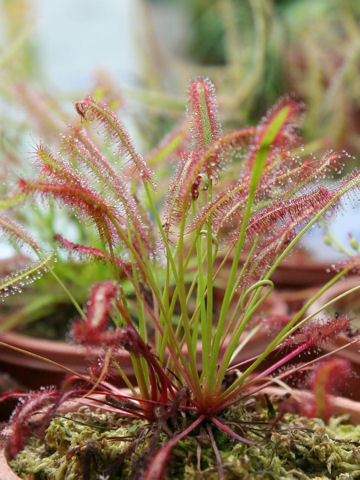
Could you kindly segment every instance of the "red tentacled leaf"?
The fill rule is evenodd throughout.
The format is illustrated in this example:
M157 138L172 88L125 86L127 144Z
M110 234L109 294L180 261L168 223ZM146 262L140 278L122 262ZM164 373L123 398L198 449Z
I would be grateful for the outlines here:
M250 145L247 163L248 173L250 174L255 159L263 139L271 126L274 119L281 110L287 109L287 116L282 126L271 145L269 151L265 165L265 169L271 165L277 156L287 155L287 151L291 148L293 148L298 144L299 138L296 132L296 129L299 125L303 114L304 106L302 103L298 103L287 97L280 100L268 113L257 129L257 133L253 138L252 144Z
M100 197L88 188L64 184L57 184L41 182L35 182L31 183L24 180L19 180L19 186L22 191L27 194L33 193L41 195L43 197L52 197L62 202L66 205L78 211L93 222L98 228L100 235L105 236L114 235L114 229L111 218L115 218L116 213L114 207L110 206ZM120 223L122 223L120 218Z
M211 143L219 139L221 132L221 127L218 118L217 106L215 94L215 88L212 82L208 79L199 77L190 83L188 92L189 98L188 115L192 125L191 132L195 142L194 146L196 151L201 152L207 149Z
M14 241L21 245L26 244L30 245L34 250L38 250L39 246L31 236L27 233L23 227L13 220L3 215L0 215L0 229Z
M92 287L88 304L86 310L86 320L80 319L73 326L71 332L71 336L76 342L86 344L101 344L101 336L107 329L108 314L111 307L111 303L117 293L117 288L115 282L108 280Z
M45 406L52 402L56 393L54 390L48 390L32 395L23 403L19 404L15 411L14 411L10 420L12 427L12 434L7 445L8 454L12 457L16 455L25 445L27 437L30 434L34 432L34 425L31 425L30 420L31 416Z
M343 358L333 358L316 364L310 383L314 395L314 399L312 403L302 403L301 406L302 414L311 417L318 417L328 421L333 412L330 396L337 389L341 388L346 380L350 378L352 372L350 360Z
M71 134L65 138L65 147L72 157L76 159L80 166L84 167L87 175L94 178L93 183L100 183L101 195L105 190L107 197L112 196L114 204L121 202L124 211L130 221L131 227L133 234L133 243L137 243L135 229L148 253L152 250L152 242L149 234L151 222L148 216L140 212L139 206L134 195L131 194L129 186L122 176L118 174L114 168L87 135L84 129L75 129Z
M124 127L117 118L115 114L104 104L95 100L90 97L86 97L85 99L75 102L75 108L81 117L89 121L98 120L104 128L106 133L118 144L120 154L125 156L127 160L133 163L141 177L147 181L151 181L151 171L147 166L141 155L137 153L133 146L129 136Z
M165 211L165 215L167 228L180 220L181 216L185 214L190 204L192 196L192 187L197 176L194 175L199 157L195 152L190 152L182 157L181 162L176 173L171 182L168 195L167 204Z

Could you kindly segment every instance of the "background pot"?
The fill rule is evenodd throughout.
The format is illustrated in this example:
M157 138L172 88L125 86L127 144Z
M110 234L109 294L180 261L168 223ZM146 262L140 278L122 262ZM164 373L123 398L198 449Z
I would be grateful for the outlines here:
M324 284L332 278L334 273L331 269L331 262L319 261L304 250L300 249L294 251L282 261L273 273L271 279L274 283L276 289L294 289L301 288L301 289ZM219 277L224 282L226 281L232 264L231 256L226 262L222 271L220 272ZM217 268L221 262L216 260L215 264ZM241 262L245 261L246 257L241 257Z
M100 348L90 348L78 345L73 345L63 342L34 338L19 334L15 332L7 332L0 335L0 340L9 344L14 347L34 353L34 357L12 349L0 346L0 367L18 380L24 386L30 388L38 388L41 386L52 384L59 385L66 375L65 371L55 364L48 363L41 358L36 358L36 355L47 358L79 373L86 374L90 366L96 363L102 352ZM133 371L132 364L129 353L125 350L121 350L119 354L118 360L126 374L133 379Z
M360 402L356 401L346 398L332 395L328 395L327 398L332 409L332 415L349 415L349 421L354 425L358 425L360 422ZM298 398L302 402L309 402L313 401L313 393L306 390L302 390L292 389L294 396ZM269 395L281 396L288 395L288 391L280 387L267 387L263 392Z
M271 278L277 288L305 288L317 285L322 285L329 281L333 277L334 272L330 271L329 263L319 262L304 255L296 254L292 257L291 257L280 264L272 275Z
M11 426L7 426L1 431L0 442L0 476L1 480L20 480L19 476L15 474L8 464L5 451L6 445L8 439L11 435Z

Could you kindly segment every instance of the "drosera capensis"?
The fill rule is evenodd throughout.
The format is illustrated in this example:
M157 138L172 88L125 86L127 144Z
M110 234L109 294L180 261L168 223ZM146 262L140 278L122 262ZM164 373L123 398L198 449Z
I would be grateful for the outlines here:
M288 97L281 99L257 126L223 134L219 118L214 86L208 78L197 78L190 83L186 119L190 128L179 144L171 135L156 154L161 161L148 166L144 156L136 151L125 128L107 105L89 97L75 103L82 124L64 131L62 151L56 154L43 144L36 149L39 178L18 180L18 194L55 200L65 208L74 210L79 220L96 228L98 233L97 246L74 243L58 233L55 238L59 247L84 260L105 262L113 276L104 282L94 282L89 301L71 330L73 341L89 345L103 345L105 349L101 362L79 378L74 371L66 383L66 394L53 390L31 395L22 408L35 413L46 402L58 405L68 398L77 398L81 404L145 420L160 427L158 432L169 433L168 421L176 424L172 438L161 446L142 473L142 479L160 479L172 449L178 442L199 427L210 424L245 443L250 441L222 421L221 412L273 383L283 385L286 378L305 368L311 369L315 361L293 366L301 353L315 347L350 326L347 316L319 319L318 314L305 315L308 309L324 291L349 272L353 265L347 264L290 318L257 356L236 365L236 356L259 327L254 320L274 288L271 275L315 223L337 209L341 197L356 194L360 181L360 170L340 178L329 187L323 182L334 170L341 171L342 155L331 151L318 158L304 158L292 152L300 146L298 127L303 114L303 105ZM125 348L131 356L136 382L129 381L113 353ZM159 196L156 181L156 169L171 161L167 197ZM46 257L21 228L3 218L0 224L5 230L10 228L21 241L31 245L41 261ZM228 268L220 308L214 309L214 293L222 268ZM111 378L111 372L115 369L131 391L125 396ZM9 442L9 452L14 456L23 446L15 434ZM332 366L325 363L318 373L324 387ZM283 353L270 366L262 367L262 363L274 351ZM103 153L97 145L96 135L107 136L107 150ZM228 165L238 168L236 177L227 177ZM112 147L116 161L113 165L106 155ZM21 409L14 414L15 428L21 415ZM15 275L6 285L15 286L18 279ZM202 349L200 364L197 353L199 341ZM176 422L179 414L183 419L183 428ZM216 455L214 438L208 433ZM93 123L99 131L94 137ZM47 414L44 422L48 424L51 416ZM229 376L237 368L239 375ZM348 343L358 342L354 336Z

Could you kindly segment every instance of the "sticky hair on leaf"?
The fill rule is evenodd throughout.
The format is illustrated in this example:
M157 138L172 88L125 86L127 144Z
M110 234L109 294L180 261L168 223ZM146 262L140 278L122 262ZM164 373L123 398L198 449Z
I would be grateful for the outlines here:
M314 211L318 211L319 207L325 206L331 199L333 195L326 188L322 187L319 190L294 197L288 200L277 202L256 214L249 222L247 229L247 235L251 238L261 233L266 233L269 226L272 230L275 224L285 222L288 218L288 223L297 223L302 222L306 218L313 215ZM235 241L234 237L231 241Z
M196 196L199 192L196 187L199 182L199 178L206 178L210 180L216 180L220 172L225 165L227 158L241 147L245 145L250 136L254 134L255 130L254 127L233 132L212 143L207 150L200 155L192 151L181 154L181 161L177 171L171 180L168 199L172 201L177 210L175 214L174 222L178 221L181 216L181 209L176 199L182 202L191 197L195 200L194 195ZM213 206L205 206L204 213L208 207L208 211ZM171 223L171 219L168 214L168 223ZM168 204L167 213L171 210ZM187 208L189 204L181 206Z
M137 243L136 234L140 236L142 242L148 252L152 250L151 241L149 237L149 231L144 223L144 217L140 212L138 203L130 191L129 186L102 154L99 150L87 135L84 129L75 129L72 133L66 137L64 143L66 149L70 154L78 163L79 167L84 166L87 177L93 177L93 183L99 182L102 188L106 188L108 192L108 196L112 196L114 205L121 202L123 210L130 221L133 237L133 243ZM150 219L146 217L145 223L150 225ZM127 222L123 222L125 226Z
M61 246L76 255L82 257L94 259L102 261L106 261L106 257L104 251L96 248L78 244L72 242L64 238L61 235L57 234L54 237L54 241L58 242ZM122 271L126 275L121 275L120 271L120 278L130 275L131 268L131 264L124 261L120 258L115 256L113 259L116 264L120 267Z
M105 255L102 250L72 242L66 239L59 234L55 234L53 238L55 242L57 242L63 247L73 252L79 253L81 255L85 256L94 257L100 260L105 260Z
M207 219L211 218L214 233L218 231L222 223L226 222L227 218L231 218L236 211L240 209L245 205L248 191L247 187L249 183L249 177L242 180L241 186L240 184L220 192L212 202L205 205L189 229L191 231L205 223Z
M58 183L35 182L31 183L21 179L19 182L19 186L22 191L27 194L36 194L46 198L51 197L62 202L66 205L76 209L82 214L93 222L97 227L101 237L108 235L112 232L114 232L114 228L111 222L110 218L115 217L115 211L113 207L105 203L105 201L95 193L88 188Z
M39 251L39 246L29 234L25 231L23 227L13 220L3 215L0 215L0 228L4 234L6 234L9 238L17 243L17 244L22 245L26 244L30 246L34 251Z
M190 83L188 93L189 97L188 116L191 123L191 129L192 135L195 140L195 150L199 152L203 152L209 147L211 143L218 140L221 133L221 129L218 116L214 85L209 79L199 77Z
M17 271L9 274L0 280L0 300L3 300L11 294L20 293L22 292L22 288L30 284L41 276L49 267L54 259L54 251L47 255L37 261L33 262Z
M127 160L131 161L135 166L138 172L143 179L147 181L151 181L151 172L142 158L135 150L125 129L116 116L106 105L99 102L90 97L86 97L85 99L75 102L75 107L80 116L84 119L91 121L96 120L100 122L109 136L118 143L120 154L126 156Z
M339 272L344 269L348 269L348 273L357 274L355 275L360 275L360 259L359 255L354 257L350 257L350 258L343 261L338 262L332 267L334 271Z
M194 172L196 168L199 157L195 152L190 152L183 156L177 171L170 182L169 190L165 212L165 216L167 225L169 227L179 221L182 215L184 215L189 207L192 196L192 187L193 183L197 177L194 178Z
M270 110L264 119L257 128L257 132L254 136L251 142L246 162L249 175L257 154L260 148L268 148L267 158L266 159L265 168L272 164L275 158L290 148L293 148L298 144L299 138L296 132L296 127L298 127L303 113L304 105L294 101L288 97L279 100L275 106ZM277 132L270 145L266 137L271 136L274 126L281 117L282 123L281 127Z
M13 413L11 418L12 430L12 434L7 444L7 452L10 457L15 456L25 445L28 434L34 433L35 425L31 425L31 416L40 409L52 402L54 397L54 390L47 390L30 396L24 403L20 403Z
M350 329L350 319L346 316L339 316L334 319L318 319L311 321L297 331L280 345L284 347L287 346L294 347L301 344L316 345L320 344L342 332L348 332Z
M256 127L249 127L247 128L241 129L222 136L216 141L212 142L206 151L203 153L199 162L199 171L204 170L209 178L214 180L218 179L220 173L224 168L231 157L234 156L244 155L244 153L256 131Z
M349 319L345 316L339 317L334 320L319 322L320 321L315 322L311 325L306 325L289 337L276 348L281 350L285 347L290 348L290 353L286 353L281 356L281 359L276 362L272 363L272 365L257 375L257 378L265 377L271 374L288 363L288 362L297 357L304 351L308 351L315 346L319 346L329 338L332 338L342 331L349 329Z
M57 158L50 151L47 147L43 145L39 145L35 152L36 158L41 169L41 172L46 174L47 177L55 182L58 181L62 181L70 185L73 185L79 187L83 187L82 183L79 177L75 172L71 165L63 158Z

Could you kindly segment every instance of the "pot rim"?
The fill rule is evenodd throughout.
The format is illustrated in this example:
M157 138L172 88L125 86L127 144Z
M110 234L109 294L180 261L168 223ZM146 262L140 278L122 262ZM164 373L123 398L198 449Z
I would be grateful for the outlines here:
M66 343L62 341L57 341L32 337L27 336L16 332L5 332L0 335L0 340L7 343L12 346L49 359L64 365L82 374L89 365L89 359L94 359L102 353L103 349L100 347L90 347ZM61 368L53 364L48 363L42 359L17 351L0 346L0 361L39 370L43 370L53 372L64 372ZM119 352L125 371L133 365L128 351L124 350ZM26 357L26 363L23 361Z

